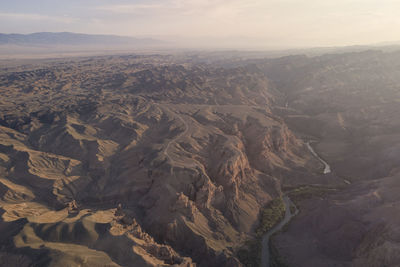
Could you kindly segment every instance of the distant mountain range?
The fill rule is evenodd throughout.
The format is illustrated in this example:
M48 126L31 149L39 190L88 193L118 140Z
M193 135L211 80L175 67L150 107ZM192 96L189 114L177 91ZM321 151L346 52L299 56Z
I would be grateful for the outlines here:
M28 46L33 45L71 45L75 46L82 45L100 45L123 46L146 46L150 45L150 46L163 44L164 42L159 40L148 38L139 38L110 35L98 35L84 34L65 32L60 32L56 33L50 32L37 32L39 33L25 34L4 34L0 33L0 45L24 45Z

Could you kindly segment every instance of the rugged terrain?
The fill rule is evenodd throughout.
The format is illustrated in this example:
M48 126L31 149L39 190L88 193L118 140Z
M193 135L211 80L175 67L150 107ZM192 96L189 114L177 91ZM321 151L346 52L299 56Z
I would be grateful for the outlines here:
M400 143L399 103L400 99L400 52L367 51L363 52L314 56L292 56L270 59L212 53L161 55L110 56L17 62L6 60L0 71L0 235L0 261L7 266L181 266L241 266L236 254L248 240L254 239L261 209L284 192L308 184L331 193L310 195L297 203L299 212L283 230L272 238L273 247L290 266L399 266L398 194ZM323 160L329 163L333 173L323 175L324 167L307 147L308 140Z
M271 200L281 195L281 186L315 183L320 179L318 173L323 167L306 148L303 141L293 135L282 119L271 110L279 104L280 93L270 86L264 73L243 67L225 68L194 61L189 58L166 56L113 56L46 61L5 67L0 72L0 164L1 250L0 259L8 266L48 265L53 266L166 266L170 265L191 266L240 266L235 253L246 240L253 238L260 209Z
M264 70L272 83L285 94L287 108L280 108L278 112L283 115L290 128L299 136L305 136L318 141L315 146L317 151L331 166L334 173L352 185L321 198L315 197L300 203L300 214L290 224L287 231L276 237L276 244L280 252L291 266L399 266L398 211L398 186L400 171L400 52L367 51L362 53L334 54L311 58L303 56L287 57L263 62L257 66Z

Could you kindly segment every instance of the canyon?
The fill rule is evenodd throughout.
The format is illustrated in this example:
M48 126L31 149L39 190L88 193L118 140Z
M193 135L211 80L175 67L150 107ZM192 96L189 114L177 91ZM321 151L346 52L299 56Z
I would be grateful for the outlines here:
M299 211L281 231L268 238L286 264L294 266L378 266L383 261L388 267L398 264L397 196L396 191L399 173L400 135L399 104L400 100L400 52L367 51L315 56L288 56L276 58L250 57L238 54L198 53L131 55L115 55L23 61L0 60L0 235L0 262L8 266L243 266L236 254L250 240L254 240L261 210L274 199L287 196L294 189L306 186L327 189L330 193L322 195L311 195L295 203Z

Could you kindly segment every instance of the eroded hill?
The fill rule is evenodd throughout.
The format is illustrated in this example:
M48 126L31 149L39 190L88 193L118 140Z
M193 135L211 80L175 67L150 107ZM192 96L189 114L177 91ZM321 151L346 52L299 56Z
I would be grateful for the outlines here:
M263 72L250 70L245 67L221 68L195 62L187 63L170 56L115 56L50 62L29 66L2 69L0 79L0 193L2 249L0 255L1 262L7 262L8 266L28 266L32 263L53 266L79 265L84 266L192 266L241 266L235 255L238 248L254 234L260 209L272 199L281 195L281 187L318 182L321 165L309 152L303 142L290 131L282 119L272 111L280 94L272 88Z
M10 266L29 266L33 263L43 266L77 265L86 266L241 266L236 254L246 241L254 238L261 208L274 199L295 188L306 189L302 199L296 201L300 212L272 241L277 253L293 266L399 266L398 214L399 140L399 71L400 53L368 51L359 53L336 54L312 57L294 56L272 59L225 58L217 54L186 55L118 56L40 61L22 65L12 64L0 70L0 201L1 212L0 233L2 237L0 260ZM330 165L333 173L322 175L324 167L303 142L311 140L317 154Z

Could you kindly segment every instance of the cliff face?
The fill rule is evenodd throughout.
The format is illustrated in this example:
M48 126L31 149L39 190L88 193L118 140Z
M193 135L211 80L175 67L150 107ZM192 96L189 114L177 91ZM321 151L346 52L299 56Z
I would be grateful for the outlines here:
M244 241L252 235L260 208L273 198L279 196L281 184L297 184L320 167L303 145L290 131L282 120L271 111L275 100L268 87L268 80L258 72L248 72L243 68L225 69L199 64L180 64L169 57L158 56L138 57L118 57L91 59L63 64L56 63L22 71L2 71L0 87L2 91L0 127L0 191L2 215L2 229L8 232L1 257L11 262L20 261L26 265L30 262L41 261L53 265L70 263L133 266L190 266L195 263L201 266L240 266L234 254ZM90 255L88 261L84 261L84 254ZM286 178L291 173L296 179Z
M400 77L399 72L400 52L367 51L358 53L334 54L314 57L296 56L263 61L258 65L270 79L270 83L283 93L279 110L290 128L298 133L319 140L313 146L320 156L329 163L333 171L342 181L343 188L334 194L323 197L316 197L300 203L301 213L291 222L287 232L278 237L276 244L280 253L294 266L398 266L400 263L398 255L399 248L398 217L398 188L400 148L399 89ZM327 175L328 179L332 180L331 176Z

